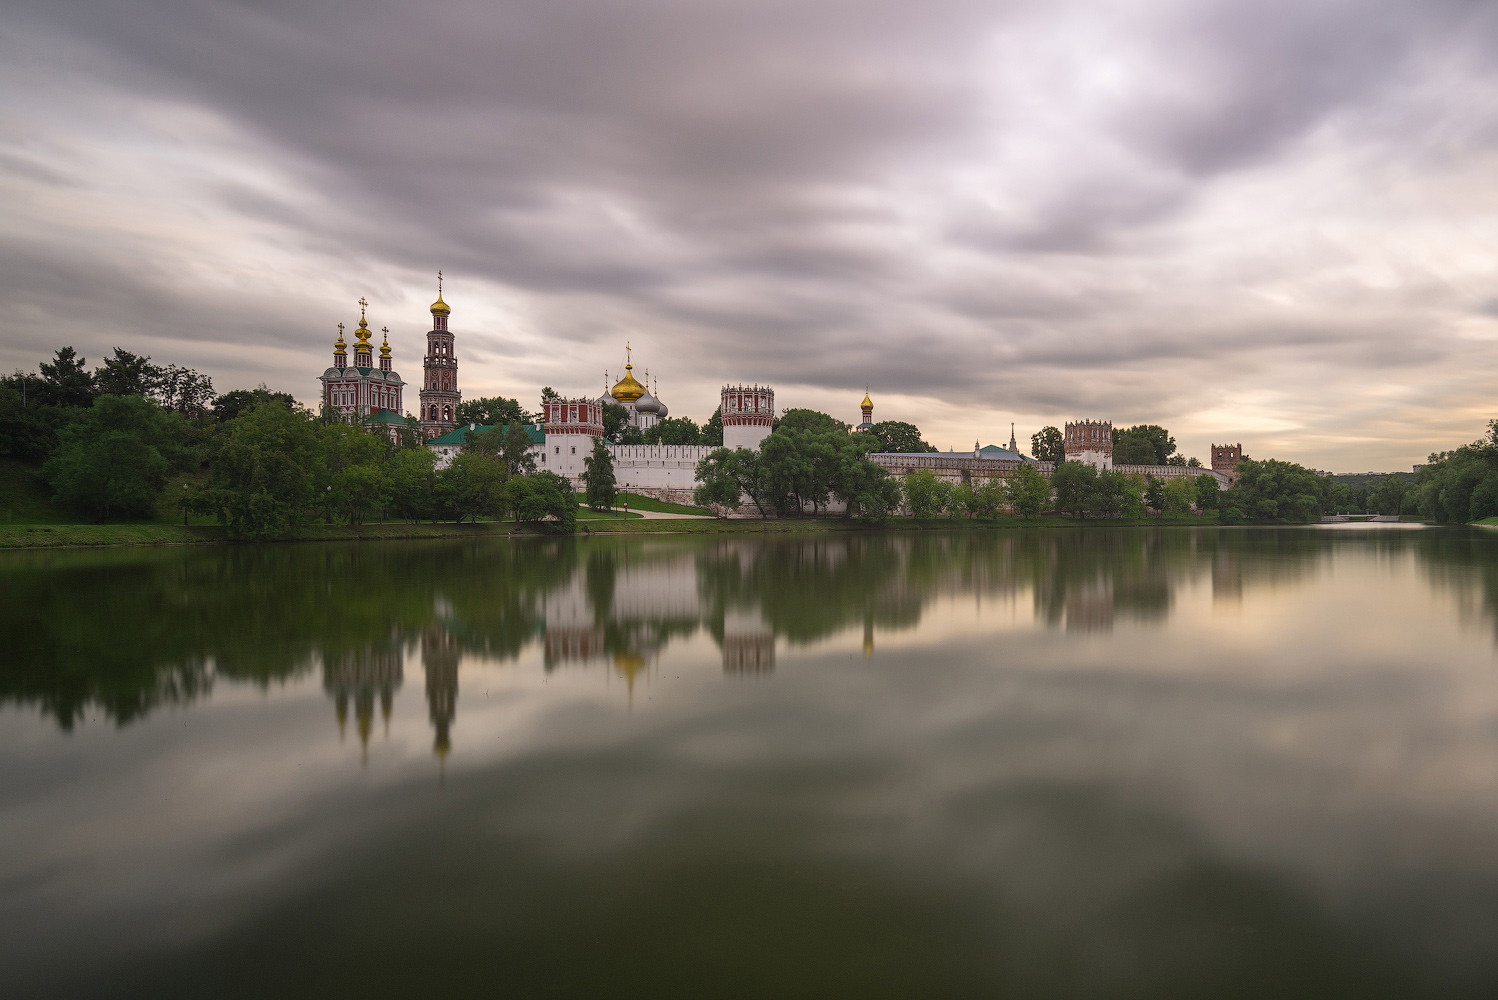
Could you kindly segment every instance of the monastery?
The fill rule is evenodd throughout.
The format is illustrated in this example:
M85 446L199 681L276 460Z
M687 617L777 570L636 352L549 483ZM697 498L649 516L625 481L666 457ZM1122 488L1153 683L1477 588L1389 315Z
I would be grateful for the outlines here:
M437 300L429 307L431 318L415 420L403 416L403 378L393 369L388 327L380 328L384 337L377 366L367 319L368 302L362 297L351 365L341 322L331 365L321 376L323 405L345 419L378 429L396 440L403 431L417 431L436 454L439 467L445 467L464 446L469 432L488 428L456 422L461 398L455 337L449 327L450 309L443 299L440 274ZM525 425L537 467L566 477L581 491L585 459L591 454L594 440L604 436L603 407L616 404L626 410L629 426L642 431L667 418L669 411L656 388L636 379L628 349L624 376L598 396L546 399L539 424ZM698 465L717 445L609 445L618 488L690 504ZM972 453L870 453L869 458L898 477L926 468L943 479L961 483L1007 476L1026 462L1048 477L1055 463L1039 462L1020 454L1012 425L1008 448L975 444ZM1065 424L1064 445L1067 459L1160 479L1209 474L1229 487L1242 454L1241 445L1212 445L1212 467L1113 465L1112 422L1085 420ZM755 384L728 384L719 393L724 447L755 450L770 433L776 416L774 388ZM854 433L867 433L873 426L873 401L866 391Z

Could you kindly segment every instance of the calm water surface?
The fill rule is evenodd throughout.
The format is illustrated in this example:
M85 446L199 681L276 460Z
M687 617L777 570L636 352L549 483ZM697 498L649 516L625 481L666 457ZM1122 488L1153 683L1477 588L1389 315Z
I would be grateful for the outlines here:
M1112 529L868 535L397 543L5 554L0 560L0 964L5 996L535 996L1498 997L1498 533L1354 524L1321 529Z

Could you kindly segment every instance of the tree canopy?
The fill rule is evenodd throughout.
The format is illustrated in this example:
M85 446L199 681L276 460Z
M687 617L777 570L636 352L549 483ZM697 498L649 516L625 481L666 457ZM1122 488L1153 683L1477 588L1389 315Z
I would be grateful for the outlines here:
M1061 431L1053 426L1046 426L1037 431L1031 438L1032 457L1038 461L1047 461L1057 463L1065 462L1064 437Z
M1112 428L1113 459L1114 465L1168 465L1176 449L1175 440L1166 429L1157 425L1137 425L1129 428Z
M457 411L456 424L503 425L513 423L534 423L537 418L522 408L517 400L503 397L483 397L460 402Z
M914 453L937 452L936 448L922 439L919 429L915 425L900 421L884 421L873 424L867 433L878 441L878 451L893 453Z

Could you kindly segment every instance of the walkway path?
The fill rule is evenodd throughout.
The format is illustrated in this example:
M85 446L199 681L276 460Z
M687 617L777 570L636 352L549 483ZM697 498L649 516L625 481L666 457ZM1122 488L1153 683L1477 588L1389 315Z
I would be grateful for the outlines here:
M636 509L629 509L628 513L637 514L646 519L713 519L712 515L702 515L648 511ZM619 507L610 509L622 513L626 509ZM580 507L587 507L587 504L579 504Z

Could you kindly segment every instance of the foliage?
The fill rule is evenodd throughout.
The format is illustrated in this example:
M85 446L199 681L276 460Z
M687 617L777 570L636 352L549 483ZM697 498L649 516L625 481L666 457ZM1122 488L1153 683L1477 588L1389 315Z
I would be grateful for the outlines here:
M823 412L802 408L788 409L775 423L775 428L785 427L789 429L803 431L840 431L846 433L851 430L850 425Z
M1186 461L1186 467L1193 468L1203 468L1202 462L1197 458L1193 456Z
M73 347L66 346L57 350L52 363L43 362L39 367L42 383L41 389L43 394L38 400L55 406L85 408L91 405L96 394L93 377L85 370L86 359L78 357Z
M1174 477L1165 484L1163 512L1171 516L1182 516L1190 513L1196 497L1196 491L1190 477ZM1196 478L1214 479L1210 475Z
M769 491L760 453L743 449L718 448L701 460L696 467L696 477L699 484L694 493L694 501L700 506L733 509L738 507L747 495L762 517L768 517L773 505L768 502Z
M934 471L927 469L919 469L905 476L902 482L905 505L914 518L930 518L936 516L941 510L943 498L939 486L940 482Z
M221 423L237 418L254 406L273 402L290 409L297 405L290 393L269 391L265 384L261 383L255 390L242 389L230 391L214 399L211 406L212 415L217 422Z
M616 444L627 443L624 439L626 431L633 430L629 425L629 411L623 406L616 403L607 403L602 408L602 422L604 430L604 436L611 442Z
M7 455L33 463L41 462L55 450L59 432L84 411L74 407L65 407L46 402L36 395L43 384L34 376L18 373L14 376L0 380L0 455Z
M1244 459L1237 466L1238 479L1233 488L1221 497L1222 519L1229 523L1245 520L1302 522L1314 520L1320 514L1327 487L1322 477L1300 465L1271 459L1265 460Z
M481 454L500 459L506 476L527 475L535 472L536 460L531 451L532 443L529 433L521 423L515 422L510 424L489 426L483 432L465 431L465 450L474 450Z
M185 414L197 413L205 408L214 395L211 379L201 373L174 365L160 366L152 364L149 356L140 356L116 346L113 356L106 359L93 375L94 390L98 395L147 396L167 408Z
M898 421L882 421L872 425L867 433L877 440L879 451L891 453L919 453L934 452L938 450L923 440L917 427L910 423Z
M1014 513L1027 518L1037 516L1049 505L1053 488L1032 464L1022 463L1004 483L1005 501Z
M139 518L150 516L169 472L185 470L195 464L195 456L187 444L187 429L181 418L140 397L99 396L91 407L59 434L57 450L42 468L42 476L54 488L57 503L101 519L116 516Z
M1431 454L1427 465L1418 473L1415 486L1402 501L1403 506L1439 523L1451 523L1478 520L1498 513L1498 420L1489 421L1487 434L1483 438L1449 452ZM1386 505L1392 501L1391 487L1382 499Z
M1064 444L1064 437L1061 431L1053 426L1046 426L1032 436L1031 441L1032 457L1038 461L1049 461L1059 464L1065 461Z
M277 404L260 404L222 426L210 444L209 487L189 498L189 508L197 512L216 515L235 538L271 538L312 520L329 502L326 478L326 449L311 415L301 408L289 409Z
M587 502L595 510L601 511L611 509L614 503L617 490L617 484L611 452L602 440L595 438L591 454L584 459L584 470L583 477Z
M1165 504L1165 483L1160 480L1149 476L1144 495L1144 502L1147 507L1158 512L1163 512Z
M702 426L700 444L707 446L719 447L723 446L723 430L721 412L721 406L713 411L714 412L707 422Z
M692 419L683 417L660 420L642 432L642 443L654 445L701 445L702 431Z
M571 486L563 476L548 471L513 477L504 485L505 504L513 511L517 521L539 527L551 533L570 534L576 530L577 512L577 501Z
M460 523L465 519L475 522L481 517L496 518L504 514L509 497L506 492L506 476L504 468L498 457L466 449L454 457L450 464L436 473L436 488L439 503Z
M1091 464L1073 461L1064 461L1057 465L1051 477L1050 484L1055 492L1057 507L1076 517L1084 516L1091 508L1099 471Z
M1112 428L1113 464L1130 465L1166 465L1176 449L1175 440L1166 429L1157 425L1137 425L1130 428Z
M1193 485L1195 505L1203 511L1217 509L1220 502L1221 488L1216 476L1205 474L1195 476Z
M544 411L544 404L555 401L560 401L562 397L550 386L545 386L541 391L541 401Z
M398 448L388 459L387 474L388 502L393 513L400 517L416 519L435 517L436 456L429 448Z
M503 397L483 397L461 402L458 406L456 420L456 424L500 425L533 423L535 418L521 407L517 400Z

